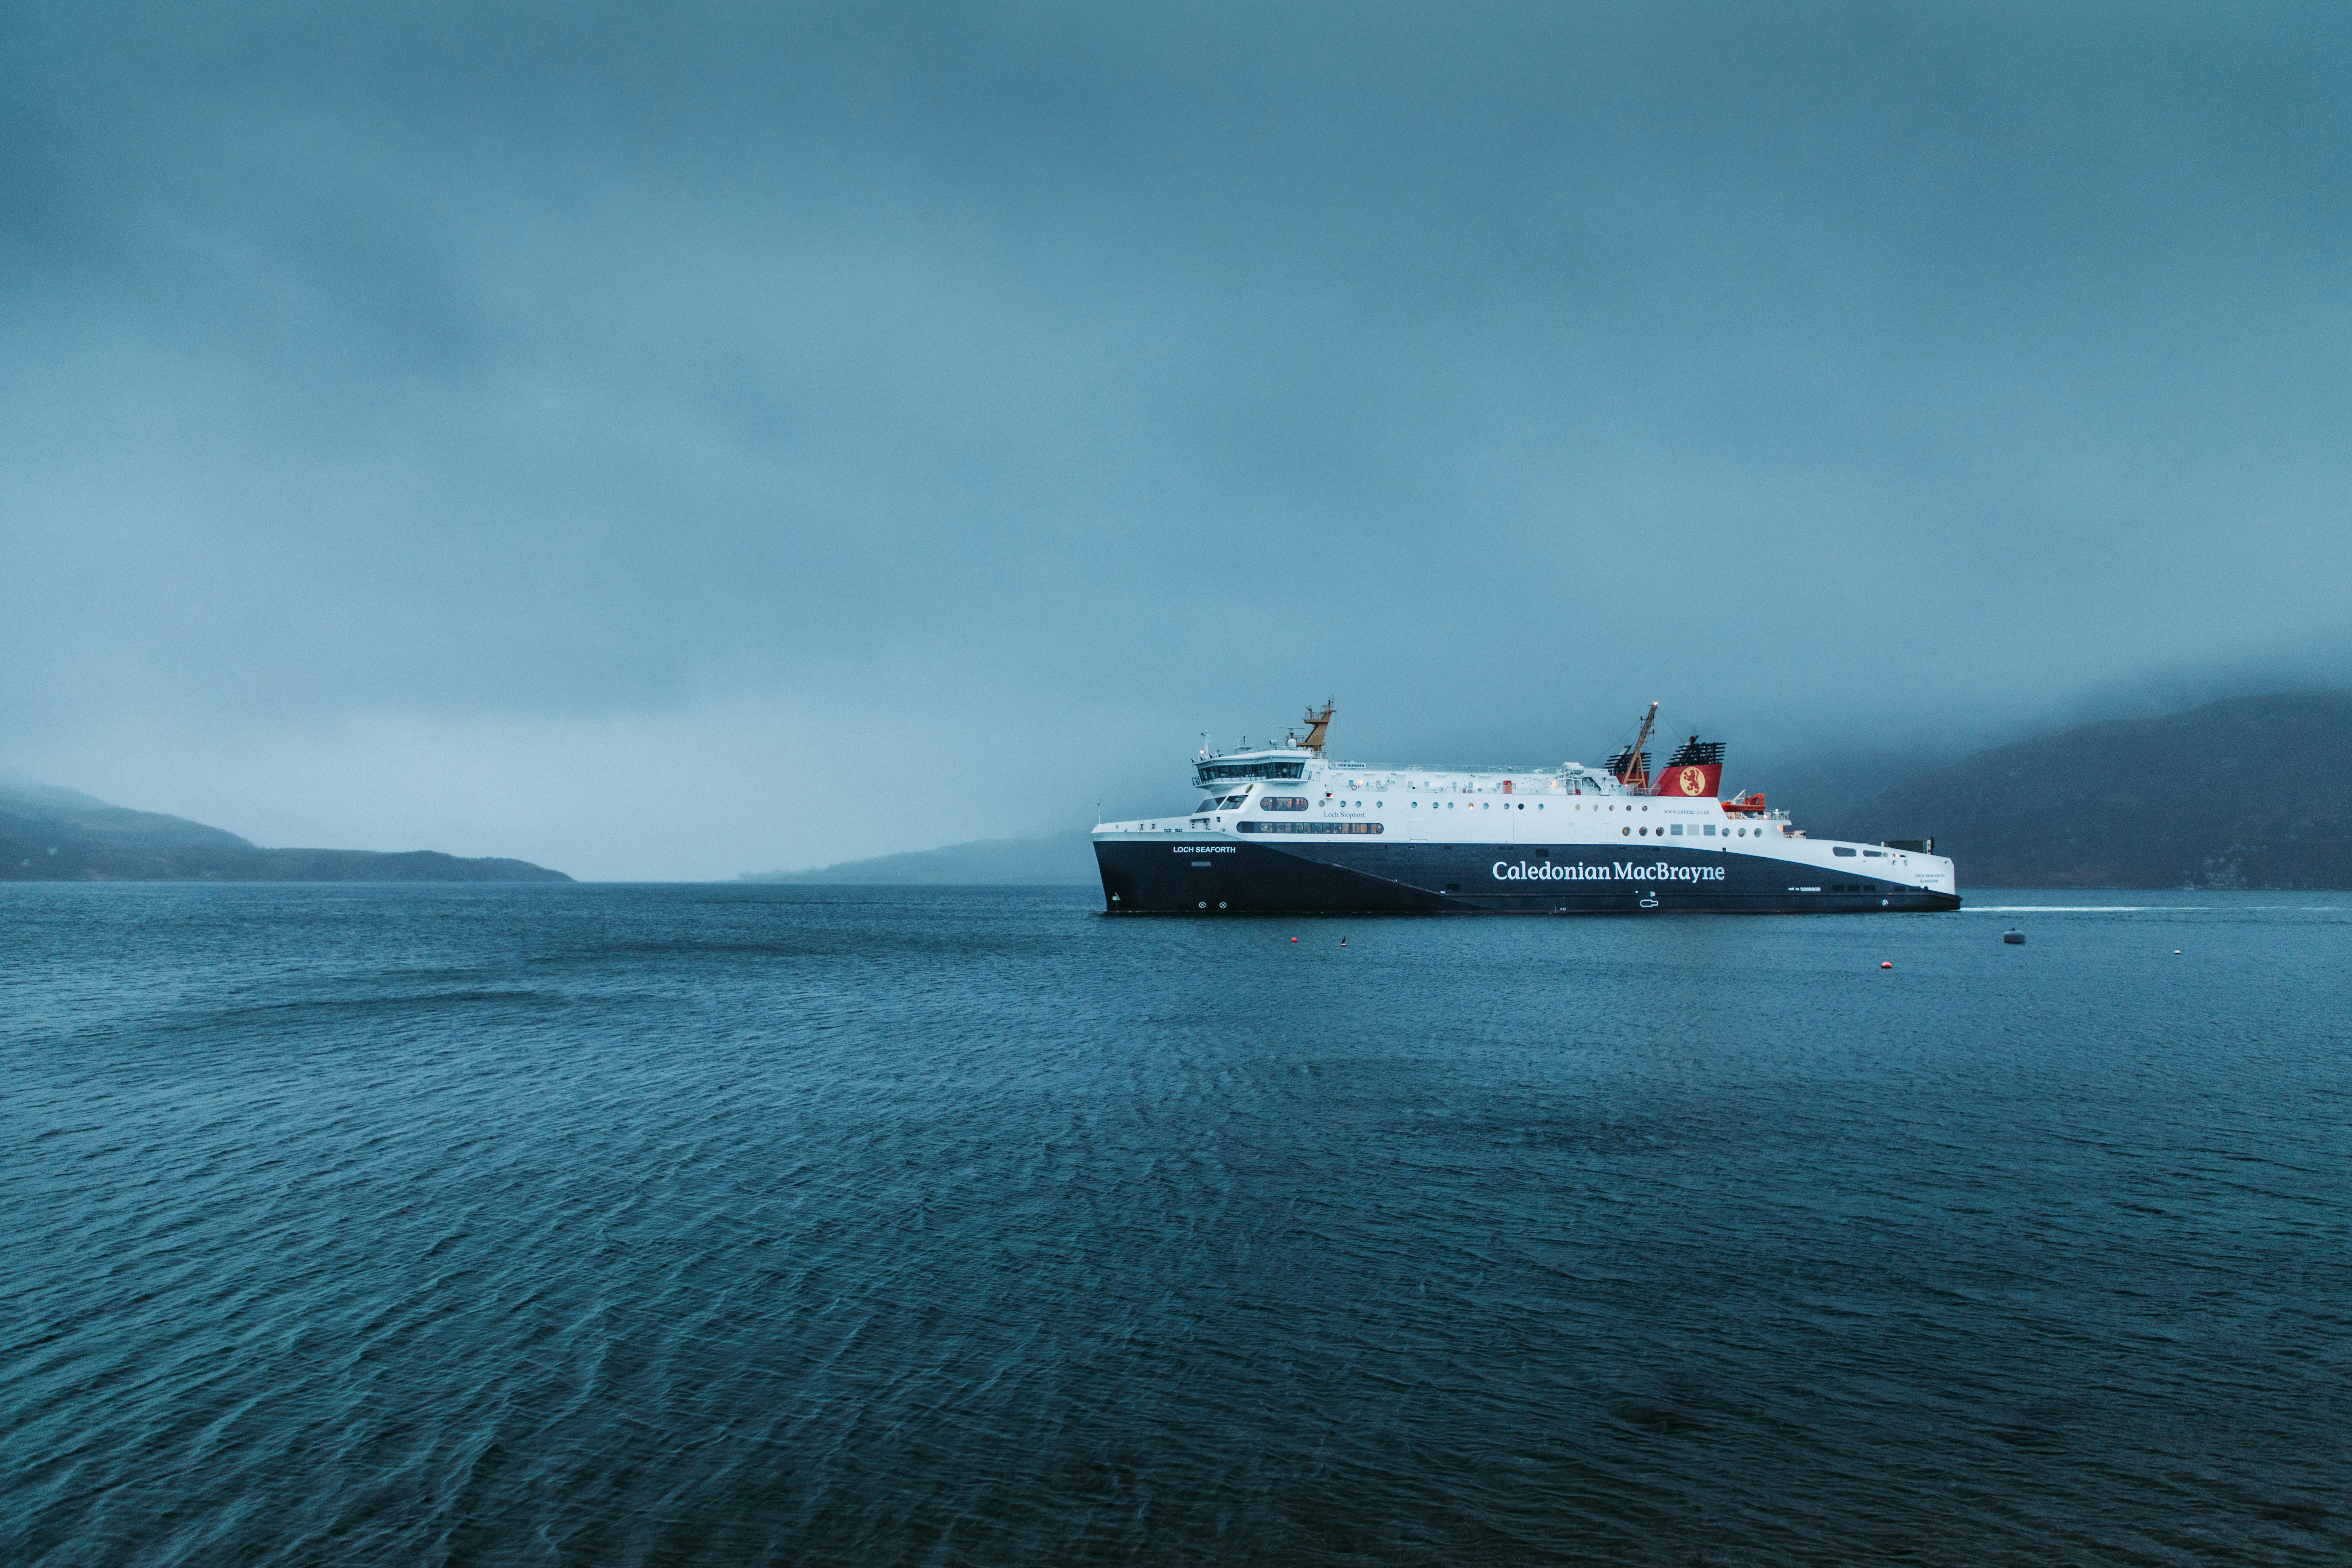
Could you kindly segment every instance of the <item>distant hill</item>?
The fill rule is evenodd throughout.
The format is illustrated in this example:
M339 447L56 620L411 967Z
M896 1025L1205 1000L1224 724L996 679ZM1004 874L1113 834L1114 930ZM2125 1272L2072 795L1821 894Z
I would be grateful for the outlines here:
M356 850L260 847L234 834L178 817L122 808L77 792L46 786L0 784L0 880L430 881L496 882L572 880L562 873L515 859L459 858L431 851L384 853Z
M1801 822L1815 836L1865 839L1935 837L1937 852L1953 857L1963 886L2352 889L2352 692L2284 694L2231 699L2162 718L2090 724L1989 750L1893 784L1872 800Z
M747 873L741 880L761 882L1026 885L1088 884L1099 879L1089 833L1085 829L1038 838L975 841L932 849L845 862L804 871Z

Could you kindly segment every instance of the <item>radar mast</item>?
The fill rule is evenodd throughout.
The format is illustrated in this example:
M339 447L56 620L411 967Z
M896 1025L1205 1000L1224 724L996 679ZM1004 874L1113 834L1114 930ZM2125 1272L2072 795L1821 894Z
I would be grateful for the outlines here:
M1304 739L1294 735L1287 737L1291 744L1311 751L1320 755L1324 750L1328 727L1336 711L1334 700L1328 699L1319 712L1310 705L1306 710L1303 721L1310 727Z

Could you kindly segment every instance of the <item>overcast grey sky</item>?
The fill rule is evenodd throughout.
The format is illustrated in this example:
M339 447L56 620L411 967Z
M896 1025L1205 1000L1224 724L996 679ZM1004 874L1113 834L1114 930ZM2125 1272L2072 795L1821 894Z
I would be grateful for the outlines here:
M2352 12L2340 5L5 5L0 39L0 768L283 842L522 855L590 877L698 877L1065 826L1174 804L1198 733L1262 736L1336 694L1339 750L1395 760L1594 760L1647 699L1756 756L1823 733L1986 733L2161 672L2330 667L2352 634Z

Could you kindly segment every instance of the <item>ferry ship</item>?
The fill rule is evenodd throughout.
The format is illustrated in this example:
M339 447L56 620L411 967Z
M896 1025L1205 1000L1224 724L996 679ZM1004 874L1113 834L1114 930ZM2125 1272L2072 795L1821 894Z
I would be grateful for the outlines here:
M1326 741L1336 709L1328 702L1276 746L1197 754L1192 770L1200 802L1186 816L1097 824L1092 834L1108 914L1644 913L1942 912L1960 907L1952 860L1934 855L1932 839L1859 843L1809 838L1759 793L1719 797L1725 744L1690 737L1653 773L1648 745L1659 706L1653 702L1636 740L1597 768L1576 763L1517 771L1372 766L1327 758Z

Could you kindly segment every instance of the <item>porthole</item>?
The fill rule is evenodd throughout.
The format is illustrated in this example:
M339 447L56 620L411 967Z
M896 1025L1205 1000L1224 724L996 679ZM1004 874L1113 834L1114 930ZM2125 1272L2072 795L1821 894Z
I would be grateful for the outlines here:
M1204 900L1196 906L1203 910L1207 908L1207 904Z
M1224 910L1228 908L1227 902L1221 901L1218 905L1219 910Z
M1631 836L1633 829L1629 826L1621 828L1621 836Z

